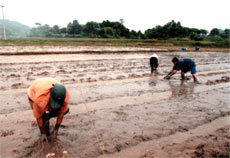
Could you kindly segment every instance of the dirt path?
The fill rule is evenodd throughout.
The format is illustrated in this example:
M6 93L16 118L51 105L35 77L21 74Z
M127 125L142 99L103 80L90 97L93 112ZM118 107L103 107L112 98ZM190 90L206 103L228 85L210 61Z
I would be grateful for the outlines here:
M8 55L2 55L0 59L1 70L0 89L0 97L2 101L0 109L0 157L43 157L50 152L55 152L57 157L61 157L61 151L67 150L70 158L78 158L101 157L104 152L107 157L160 157L195 157L200 154L208 158L207 151L212 151L212 155L226 154L228 148L222 146L228 144L229 121L230 112L229 101L230 62L228 53L190 52L158 53L160 60L160 66L157 73L150 75L149 58L152 53L144 52L133 53L85 54L55 54L20 56ZM58 141L50 144L42 144L39 140L39 131L28 104L26 89L34 79L46 76L54 77L64 83L69 90L71 95L69 104L71 109L70 114L66 116L60 129ZM182 57L189 57L195 60L197 64L198 80L202 83L197 85L190 80L182 82L179 75L175 75L171 80L162 80L163 76L172 68L171 59L175 55ZM217 150L207 145L214 143ZM104 147L103 153L99 145ZM52 120L53 127L56 120Z

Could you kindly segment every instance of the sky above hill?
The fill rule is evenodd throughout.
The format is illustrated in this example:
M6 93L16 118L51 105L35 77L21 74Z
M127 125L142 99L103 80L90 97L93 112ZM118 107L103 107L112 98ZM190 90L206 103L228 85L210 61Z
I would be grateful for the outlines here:
M77 20L81 24L85 24L90 21L101 22L104 20L115 21L124 20L124 25L131 30L141 30L142 32L157 25L164 25L172 20L176 21L180 21L182 26L201 29L205 29L209 31L214 28L225 29L230 27L229 13L230 0L0 0L0 1L4 6L4 15L5 19L22 23L31 27L35 26L36 21L42 25L47 24L51 26L58 25L61 27L66 27L68 23ZM2 20L2 11L0 17Z

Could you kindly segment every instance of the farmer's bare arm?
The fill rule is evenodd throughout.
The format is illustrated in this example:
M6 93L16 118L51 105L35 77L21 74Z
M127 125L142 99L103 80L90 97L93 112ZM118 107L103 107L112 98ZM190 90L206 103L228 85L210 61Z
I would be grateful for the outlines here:
M61 112L57 118L56 124L54 129L52 133L52 134L56 136L58 132L58 130L62 122L64 116L63 112L62 114Z
M168 74L168 75L163 78L166 79L170 79L170 77L174 75L177 71L178 70L171 70Z
M176 72L177 74L177 70L172 70L171 72L175 74Z
M45 130L43 126L44 125L42 117L41 117L37 119L37 122L40 130L41 136L42 141L47 142L48 141L47 137L45 133Z
M37 119L38 126L41 127L43 126L43 121L42 117L41 117Z

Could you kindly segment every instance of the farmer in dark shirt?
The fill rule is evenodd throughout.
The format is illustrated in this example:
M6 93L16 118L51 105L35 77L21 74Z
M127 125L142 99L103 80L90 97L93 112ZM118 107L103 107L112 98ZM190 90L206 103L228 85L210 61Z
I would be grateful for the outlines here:
M183 81L185 79L185 75L183 75L189 71L191 71L191 73L195 83L198 83L198 81L196 77L196 65L194 61L188 58L180 59L180 60L176 57L175 56L172 60L173 64L174 64L173 68L168 75L163 78L166 79L170 79L170 77L174 75L177 71L181 70L181 76Z

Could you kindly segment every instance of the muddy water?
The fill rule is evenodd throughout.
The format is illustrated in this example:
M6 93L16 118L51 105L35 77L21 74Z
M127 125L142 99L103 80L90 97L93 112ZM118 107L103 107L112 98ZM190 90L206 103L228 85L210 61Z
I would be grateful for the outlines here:
M15 56L1 56L0 61L1 68L0 75L0 99L2 100L0 109L1 135L0 139L1 145L1 157L44 157L49 152L55 152L60 158L62 151L67 150L69 153L69 157L96 157L102 154L110 155L137 145L142 142L159 139L163 137L167 137L177 132L185 132L223 116L230 115L229 98L229 92L230 62L228 53L192 52L158 53L160 60L160 65L157 72L150 76L149 59L152 53L138 52L139 53L80 54L70 54ZM71 109L70 114L65 117L63 124L60 130L57 142L53 142L45 145L39 142L39 132L35 120L29 107L26 95L26 89L34 79L47 76L54 77L62 82L69 89L71 96L69 104ZM175 55L181 57L189 57L195 60L197 64L198 78L201 84L194 84L189 74L186 75L191 79L182 83L179 74L175 76L170 80L162 80L163 76L172 69L171 59ZM56 120L52 120L53 127ZM101 151L103 146L104 152Z

